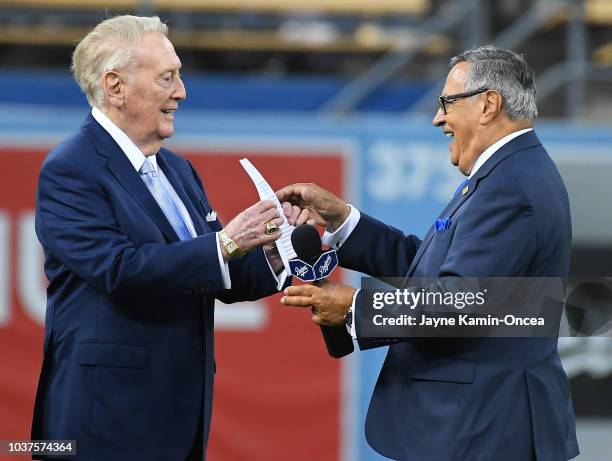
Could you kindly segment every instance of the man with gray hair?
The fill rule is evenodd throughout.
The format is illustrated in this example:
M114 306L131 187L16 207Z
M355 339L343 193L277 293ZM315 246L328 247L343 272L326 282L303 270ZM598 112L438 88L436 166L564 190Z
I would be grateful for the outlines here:
M376 277L403 277L403 286L410 286L410 279L435 278L440 284L463 277L561 277L569 274L571 223L568 197L562 178L532 128L537 115L534 74L521 55L513 51L487 46L465 52L453 58L433 122L450 140L450 161L467 177L423 239L385 225L314 184L295 184L278 191L278 198L307 209L319 225L326 227L324 241L337 249L340 265ZM509 338L413 337L408 330L402 337L368 338L367 317L360 308L368 303L367 294L350 286L330 282L320 286L306 285L286 288L282 304L313 308L313 321L321 325L347 325L347 333L357 340L361 349L390 346L370 403L365 430L368 443L381 454L400 461L559 461L573 458L579 454L569 384L559 358L556 338Z
M223 228L207 198L198 174L189 162L162 147L164 140L173 135L175 113L187 94L180 75L181 62L167 36L167 27L156 17L118 16L101 22L77 45L73 58L73 73L93 109L78 132L50 152L41 169L37 194L36 231L45 253L45 272L49 280L45 328L44 357L33 416L32 439L76 440L74 461L203 460L210 427L215 366L213 332L215 298L227 303L257 299L274 293L287 283L275 245L281 220L273 201L261 201L242 212Z

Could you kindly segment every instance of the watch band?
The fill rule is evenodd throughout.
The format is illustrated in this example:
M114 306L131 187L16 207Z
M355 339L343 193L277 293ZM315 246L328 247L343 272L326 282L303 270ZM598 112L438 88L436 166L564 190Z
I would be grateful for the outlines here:
M230 257L239 257L245 254L240 248L234 241L234 240L229 237L223 228L219 233L220 238L223 246Z
M345 315L346 325L349 330L352 329L353 319L353 309L351 306Z

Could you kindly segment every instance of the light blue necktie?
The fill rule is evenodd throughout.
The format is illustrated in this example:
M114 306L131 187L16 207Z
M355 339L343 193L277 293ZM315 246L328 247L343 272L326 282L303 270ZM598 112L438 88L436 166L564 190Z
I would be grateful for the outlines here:
M176 233L181 240L185 240L193 238L178 208L169 191L164 186L148 158L146 158L140 170L140 174L144 182L153 196Z

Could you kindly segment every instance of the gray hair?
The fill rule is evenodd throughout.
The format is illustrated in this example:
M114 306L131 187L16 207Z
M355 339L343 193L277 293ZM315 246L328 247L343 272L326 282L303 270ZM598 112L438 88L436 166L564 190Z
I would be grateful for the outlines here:
M538 114L536 99L535 74L522 55L512 50L499 48L492 45L481 46L481 47L465 51L450 60L450 68L461 62L467 62L471 63L465 83L465 91L472 91L483 88L487 88L498 91L502 97L502 105L508 117L514 121L535 119Z
M76 81L87 97L89 104L102 109L104 102L104 97L101 77L106 72L128 67L133 63L135 47L139 42L144 34L148 32L158 32L167 36L168 30L167 25L161 22L159 17L143 17L128 15L123 15L107 19L100 23L84 37L75 49L72 58L72 70Z

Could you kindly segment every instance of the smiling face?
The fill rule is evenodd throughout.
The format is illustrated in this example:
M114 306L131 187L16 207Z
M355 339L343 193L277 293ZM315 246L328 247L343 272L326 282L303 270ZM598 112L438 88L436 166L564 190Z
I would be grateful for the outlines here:
M171 43L166 36L158 32L150 32L144 34L142 39L135 49L134 60L130 68L123 71L123 97L118 108L119 116L118 124L139 147L145 155L155 154L162 145L164 139L174 135L174 115L180 101L186 99L186 92L179 73L181 63Z
M484 150L479 134L481 127L480 119L485 105L485 93L455 100L447 104L447 115L439 108L433 120L434 126L443 128L444 133L451 139L449 146L451 164L459 167L460 171L465 175L469 174L477 158ZM467 62L460 62L451 69L446 80L442 95L447 96L465 92L465 82L471 64Z

